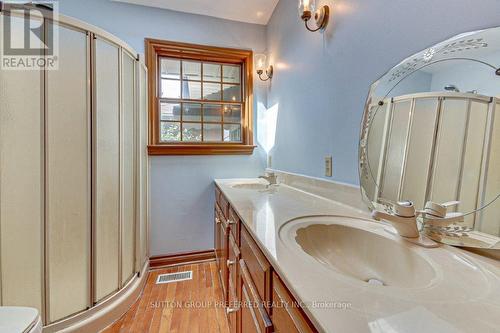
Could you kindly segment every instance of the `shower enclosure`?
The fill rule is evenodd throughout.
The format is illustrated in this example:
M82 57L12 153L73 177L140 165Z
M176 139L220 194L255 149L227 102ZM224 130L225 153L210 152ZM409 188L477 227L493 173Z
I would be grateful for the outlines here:
M39 309L48 332L74 327L93 331L101 328L120 315L140 292L148 264L147 203L148 163L146 148L147 105L146 68L135 51L112 35L93 26L62 16L52 22L41 17L9 16L12 25L24 26L25 20L46 20L45 34L51 25L57 28L59 39L58 70L0 70L0 299L3 306L27 306ZM81 323L92 317L94 323Z

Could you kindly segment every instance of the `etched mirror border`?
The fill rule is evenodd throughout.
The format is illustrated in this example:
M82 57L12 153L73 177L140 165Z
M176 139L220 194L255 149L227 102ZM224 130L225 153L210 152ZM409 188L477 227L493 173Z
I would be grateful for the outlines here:
M391 69L384 75L371 85L364 111L360 128L359 157L359 172L362 196L363 200L370 209L382 209L391 212L392 205L383 203L373 202L367 194L363 185L367 182L372 182L375 186L375 191L378 191L379 185L369 166L368 147L368 142L370 126L378 109L375 105L382 106L384 100L390 93L398 84L411 75L427 66L440 62L451 60L471 60L485 65L491 68L498 75L500 75L500 59L496 59L492 65L492 59L487 58L488 52L484 52L486 56L477 51L493 46L494 50L500 50L500 38L485 38L485 36L500 35L500 27L492 28L460 34L417 53L405 59ZM376 89L385 83L387 90L382 94L375 95ZM377 99L372 99L376 95Z

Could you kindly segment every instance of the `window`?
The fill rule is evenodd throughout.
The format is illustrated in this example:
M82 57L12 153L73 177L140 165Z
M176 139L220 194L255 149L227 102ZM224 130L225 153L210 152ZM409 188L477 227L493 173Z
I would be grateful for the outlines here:
M172 142L234 142L241 143L242 113L244 106L242 99L242 65L198 61L161 57L159 61L160 65L160 119L161 125L160 141L165 143Z
M252 51L219 48L152 40L146 40L150 88L150 135L149 154L154 155L249 154L253 153L252 112Z

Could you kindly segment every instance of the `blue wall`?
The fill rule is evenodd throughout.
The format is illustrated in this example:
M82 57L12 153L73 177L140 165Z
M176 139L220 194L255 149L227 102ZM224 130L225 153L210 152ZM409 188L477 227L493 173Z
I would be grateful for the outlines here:
M359 128L365 101L370 85L392 67L408 56L458 33L500 25L500 2L495 0L396 0L324 0L317 3L330 4L332 11L331 23L324 33L310 33L304 27L298 16L296 0L280 0L268 25L267 36L267 47L276 71L268 96L268 107L279 105L275 148L271 151L274 168L320 177L324 177L324 156L333 155L334 180L359 184L357 168Z
M324 157L331 154L334 159L334 180L358 184L357 167L357 152L360 120L370 84L404 58L433 44L461 32L500 25L500 2L496 0L322 0L317 2L330 4L332 11L331 23L324 33L309 33L297 15L297 0L280 0L267 27L241 23L194 15L111 2L107 0L61 0L62 12L106 29L142 52L145 37L232 47L249 48L259 52L267 49L275 69L275 75L269 87L257 81L256 92L256 103L270 108L267 115L263 111L254 117L270 120L277 111L277 126L274 146L271 152L274 168L320 177L324 175ZM151 163L151 251L152 255L211 248L213 244L213 197L212 178L255 176L263 171L265 160L263 149L258 149L253 157L153 157ZM268 136L274 134L273 126L265 125L255 131ZM274 141L266 138L266 147Z
M213 178L255 177L263 172L266 160L260 147L252 156L212 156L174 157L164 156L151 158L150 183L150 245L151 255L157 255L213 248L213 207L214 197ZM218 46L252 49L256 52L265 51L266 35L265 26L242 23L203 16L150 8L102 0L60 0L61 13L74 17L109 31L132 46L140 53L144 53L144 38L154 38ZM266 97L266 87L258 82L254 88L255 111L259 105L265 105Z

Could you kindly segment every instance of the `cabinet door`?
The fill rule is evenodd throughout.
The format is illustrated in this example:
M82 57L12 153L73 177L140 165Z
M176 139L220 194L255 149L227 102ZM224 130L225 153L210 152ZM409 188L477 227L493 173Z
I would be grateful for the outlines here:
M271 291L272 267L250 234L245 227L241 227L241 240L240 244L241 258L244 259L247 266L249 274L261 299L263 300L267 307L271 300Z
M90 88L88 84L88 71L90 60L88 33L60 26L59 31L60 48L58 64L59 70L47 71L46 154L46 193L47 259L48 279L46 284L48 289L49 319L52 322L84 310L90 305L90 237L91 215L91 143Z
M133 275L135 270L134 266L135 256L135 196L136 192L135 183L135 111L135 60L126 52L122 50L121 95L121 141L121 180L120 184L121 194L121 229L122 233L121 238L121 277L122 285L128 281Z
M42 73L38 70L1 70L0 75L0 216L1 296L4 305L17 305L34 307L41 310L41 304L43 268L42 264L43 258L42 227L44 223L43 173L44 153L43 137L44 133ZM12 17L12 24L21 30L25 23L23 18ZM32 21L30 26L39 26L40 22Z
M247 266L244 260L242 258L239 262L239 266L241 273L241 296L242 304L240 312L241 324L241 333L252 333L256 332L261 333L271 333L273 330L273 325L263 305L263 303L252 280Z
M317 332L305 316L302 311L298 302L296 302L292 296L276 274L277 273L273 273L273 302L272 319L275 331L275 333L310 333Z
M119 289L119 262L118 258L119 252L119 191L120 187L119 180L120 169L119 164L119 60L120 51L117 46L100 39L95 39L95 55L94 59L95 67L95 77L94 88L95 92L94 139L94 231L94 275L95 282L94 301L97 302Z

